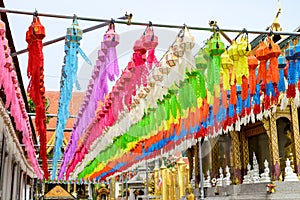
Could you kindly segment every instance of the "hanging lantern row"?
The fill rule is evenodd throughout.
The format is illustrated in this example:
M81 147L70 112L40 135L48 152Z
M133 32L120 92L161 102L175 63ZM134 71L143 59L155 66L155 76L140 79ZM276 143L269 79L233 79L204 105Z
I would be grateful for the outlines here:
M178 114L185 119L190 115L190 108L202 107L206 114L200 123L206 123L207 129L205 133L209 132L218 133L222 130L226 131L234 129L232 124L236 123L235 129L239 129L241 124L249 123L252 114L261 114L269 111L271 107L278 105L278 86L282 83L280 67L278 68L278 61L280 53L279 47L269 38L260 44L255 56L259 61L258 76L254 75L257 61L253 55L249 56L251 49L247 34L243 34L239 41L234 41L227 53L218 31L214 31L204 50L207 55L198 55L195 60L200 62L196 64L191 51L194 45L194 39L185 26L184 35L178 35L177 39L159 65L154 55L154 50L157 45L157 39L151 26L147 27L142 37L136 41L132 58L113 90L105 100L107 79L113 81L118 77L119 73L115 47L119 43L119 39L115 32L114 24L110 23L108 32L104 36L103 47L99 53L99 59L107 64L107 69L98 68L93 76L105 84L101 84L100 97L104 102L103 106L97 115L93 122L84 124L85 128L89 123L89 129L84 135L82 127L79 133L74 133L73 146L67 149L66 163L62 165L64 169L58 174L61 179L68 164L67 174L73 171L78 163L82 160L95 142L97 138L102 137L103 133L108 133L110 127L114 127L118 121L128 114L133 119L128 128L118 132L119 136L137 123L160 106L169 108L172 101L176 105L174 109L170 111L175 120ZM56 177L56 167L57 161L61 156L61 148L65 124L69 114L68 108L72 95L71 91L76 80L76 76L78 64L77 57L78 52L91 64L79 46L82 32L79 27L75 17L73 24L67 31L65 50L66 52L65 65L62 70L61 91L54 155L54 161L52 179ZM294 48L290 46L285 53L289 65L287 98L295 97L298 78L298 67ZM191 91L198 83L199 87L194 92L198 94L196 99L190 99L190 103L185 106L180 104L176 93L182 91ZM86 108L92 105L89 100L94 90L91 84L79 115L83 117ZM40 76L40 93L42 101L36 100L37 104L43 101L44 90L43 81L43 69L38 71ZM28 33L27 42L32 46L34 39L31 33L32 29ZM153 72L153 76L148 76L154 62L158 67ZM112 56L107 59L103 60L104 51ZM166 120L170 120L170 113L166 112ZM79 138L84 142L77 148ZM154 102L149 94L156 95ZM40 45L34 51L41 52ZM40 31L38 22L35 30ZM203 60L210 61L205 64L201 63ZM43 39L42 30L40 36L39 40ZM186 131L188 122L183 126ZM185 87L185 80L190 80ZM136 140L131 147L136 147ZM29 59L29 67L33 60ZM74 124L79 125L81 119ZM103 151L108 146L104 144ZM43 123L42 116L39 124ZM101 72L102 78L98 78ZM159 88L155 85L159 82ZM107 144L113 144L111 140ZM43 166L44 172L47 167ZM197 81L193 78L197 76ZM183 107L184 112L180 111ZM74 158L70 161L74 154Z
M106 130L106 127L111 127L115 122L118 118L121 112L125 109L130 109L130 107L134 102L132 98L134 94L136 87L145 86L146 88L147 82L147 75L152 68L152 65L157 63L154 53L155 53L155 49L158 43L157 37L154 33L152 27L148 26L145 31L141 38L136 41L134 47L134 52L131 60L128 65L122 73L120 79L117 80L116 83L108 97L104 102L102 107L98 113L97 122L99 124L90 129L92 133L86 132L83 138L83 143L78 147L76 151L75 156L70 163L69 169L73 167L75 163L72 161L79 162L83 159L88 150L93 142ZM126 102L125 103L125 107L123 107L122 101ZM110 106L113 104L115 106ZM93 125L96 124L92 122Z
M155 84L154 82L159 80L160 79L162 82L162 78L157 78L160 76L162 77L165 75L161 69L161 66L162 68L165 62L166 64L165 59L163 59L159 66L157 71L156 72L155 68L152 74L153 75L152 78L149 78L150 82L149 85L151 85L153 87L160 84ZM185 50L186 52L192 50L189 48L195 46L192 43L194 39L190 34L185 34L185 36L184 41L185 41L189 44ZM161 85L159 89L159 86L157 91L155 88L151 90L147 97L151 94L151 91L161 92L159 96L157 93L154 95L154 100L156 96L157 97L159 98L162 94L163 96ZM135 116L142 112L137 112L133 114L130 116ZM187 63L194 63L194 59L192 59L192 62L190 60ZM182 66L183 70L181 68L181 71L185 72L185 67ZM152 98L147 98L150 102L152 99ZM143 101L144 103L144 99L140 99L139 101ZM139 104L144 106L146 104L142 103L144 104ZM182 60L179 62L183 64ZM161 75L157 74L158 71L159 74L159 71ZM184 77L184 74L180 76ZM185 30L189 33L187 29ZM152 83L151 80L154 80ZM168 55L169 51L166 55ZM179 73L175 71L177 74ZM92 149L96 149L98 148L94 148ZM106 133L105 136L107 137ZM188 53L185 54L188 55ZM192 58L194 57L192 56L191 56ZM126 117L123 118L126 119ZM180 68L179 66L178 68ZM187 68L189 68L188 66ZM132 117L131 119L133 119ZM124 128L123 130L125 130Z
M180 124L186 134L192 134L192 137L202 137L206 135L214 135L232 130L240 130L241 126L255 121L255 114L257 114L256 118L260 121L263 116L269 117L271 107L276 106L278 102L278 93L274 91L278 83L282 82L285 77L274 78L272 83L273 89L266 84L270 84L272 80L267 78L265 80L260 72L256 75L253 71L258 65L257 59L249 53L251 48L248 43L244 43L240 48L237 54L231 54L236 56L235 60L236 64L240 62L244 66L248 65L247 69L234 71L234 63L232 66L226 53L222 60L225 62L220 63L224 69L230 70L230 84L232 89L235 88L234 98L232 98L232 91L224 91L221 86L220 91L219 110L213 107L216 102L216 98L211 97L209 90L207 88L207 96L203 99L199 98L201 93L198 92L197 100L194 99L190 102L197 102L202 101L198 111L202 116L198 122L191 126L186 126L185 122ZM149 136L138 137L139 134L146 134L153 133L152 129L147 126L154 126L157 123L165 124L159 120L159 116L166 116L164 120L168 120L168 113L161 115L161 113L156 114L153 120L148 121L146 127L139 125L134 125L129 130L135 126L144 127L143 129L138 129L131 133L124 134L120 137L114 139L114 143L99 153L95 160L88 165L79 175L79 177L105 178L113 173L127 169L132 163L128 164L128 159L132 160L134 155L132 151L135 151L141 143L137 141L145 142L145 138L149 138ZM266 62L266 76L273 77L269 74L277 74L282 67L282 58L278 57L277 53L272 54L264 60L260 55L260 49L257 50L258 58L262 61L260 67L264 68L264 62ZM149 159L149 155L156 156L161 152L159 147L167 147L170 141L164 144L158 143L158 147L147 153L147 151L142 149L142 155L139 154L133 162L138 162L146 157ZM261 47L267 46L269 50L276 52L276 45L268 38ZM206 56L198 54L196 66L203 67L203 63L200 59ZM192 106L190 103L187 109L191 113L187 116L194 116L191 111L200 104ZM138 124L146 122L147 116L151 116L151 109ZM243 83L247 95L242 96L242 87ZM168 108L176 108L176 106L168 106L165 103L164 111ZM278 70L278 65L274 66L275 61L274 56L281 67ZM253 85L252 81L254 77L256 87L254 92ZM162 138L156 141L161 141L168 138L165 134ZM185 104L182 102L179 107L184 108ZM183 122L193 121L193 117ZM181 90L186 87L179 87L179 96ZM191 92L197 94L198 89L194 88L194 92ZM271 98L270 105L268 105L268 98ZM190 97L191 90L187 90ZM131 149L129 146L135 141ZM240 40L243 44L245 38ZM242 77L238 82L237 77ZM213 104L208 100L213 99ZM247 60L243 56L248 55ZM221 78L224 79L222 71ZM236 46L239 47L239 40ZM201 74L201 69L197 73ZM251 85L252 91L249 92ZM158 112L159 108L154 109ZM164 130L170 130L169 127ZM258 109L254 108L258 105ZM171 130L168 134L172 134ZM126 149L125 153L122 149ZM277 73L275 70L277 66ZM174 111L174 118L176 112ZM155 136L159 138L157 134Z
M141 106L135 106L138 105L147 105L152 103L150 102L158 98L162 95L163 95L161 88L161 84L157 84L155 83L158 77L159 76L165 76L169 74L164 74L162 69L160 68L166 68L170 66L165 66L163 63L167 64L165 59L164 58L162 62L161 62L159 67L155 68L154 69L151 74L154 76L149 77L148 80L149 80L147 85L143 85L140 89L141 90L137 90L135 97L136 97L132 102L131 106L132 106L130 110L134 110L134 115L133 113L130 117L129 115L130 123L134 123L139 120L142 116L141 114L144 112L138 112L142 110ZM125 126L123 129L123 127L117 130L118 133L121 130L126 130ZM126 119L126 115L125 117L123 114L121 119ZM122 123L123 125L128 124L130 127L130 124L126 123ZM82 152L82 147L80 151L79 149L78 152ZM135 46L137 46L138 41L137 41ZM174 72L178 74L179 73L173 70ZM157 91L158 92L160 92L160 95L158 95ZM184 77L184 74L180 76ZM160 85L160 87L154 87L157 86ZM145 102L145 99L147 99L147 102ZM139 108L138 110L134 108ZM140 48L136 48L134 49L138 49ZM151 98L152 96L153 94L153 98ZM84 152L82 155L84 156ZM74 165L72 166L75 166L75 162ZM107 133L104 134L107 135ZM142 104L140 103L143 102ZM88 151L83 151L86 152Z

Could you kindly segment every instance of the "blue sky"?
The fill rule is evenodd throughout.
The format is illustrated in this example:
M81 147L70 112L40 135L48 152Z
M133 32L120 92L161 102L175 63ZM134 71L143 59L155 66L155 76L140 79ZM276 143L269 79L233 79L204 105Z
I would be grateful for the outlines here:
M152 21L153 23L182 25L208 27L209 20L216 20L220 28L224 28L256 30L263 30L272 23L278 8L277 0L253 0L249 1L237 0L213 0L171 1L167 0L163 1L140 1L134 0L122 1L110 0L112 1L90 0L81 1L67 0L54 0L48 1L28 0L24 1L10 0L5 0L5 8L29 11L33 12L36 8L38 12L68 15L73 15L106 19L116 18L124 15L126 11L133 14L133 21L144 22ZM46 90L59 90L59 84L61 68L63 60L64 52L63 42L50 45L44 48L45 64L45 84ZM299 10L300 4L300 0L281 0L282 13L278 19L284 31L292 31L300 25L300 14ZM25 33L32 20L32 16L12 14L8 14L9 21L13 36L15 45L17 51L26 48ZM46 29L46 37L43 41L48 41L57 37L65 35L66 29L71 24L71 20L43 17L39 18ZM121 52L123 56L119 61L121 69L125 67L130 58L131 42L122 40L122 35L126 36L131 35L133 42L144 29L145 27L121 25L116 24L117 31L121 36L120 45L127 44L122 48L128 48L128 53ZM93 64L96 58L93 54L98 48L106 28L104 28L83 35L81 46L83 50L90 58ZM18 56L25 86L26 88L28 81L26 76L27 62L27 52L25 54ZM195 36L196 42L201 45L206 38L211 34L203 31L191 31L191 34ZM158 53L158 57L168 48L168 44L171 44L174 38L173 36L159 40L162 45ZM80 25L82 29L98 24L97 22L92 22L80 21ZM173 31L174 36L178 30L170 30L154 28L158 32L166 33L167 31ZM79 71L86 67L81 58L79 59ZM232 38L235 38L236 33L227 34ZM251 35L250 39L255 37L257 35ZM173 34L171 32L167 32L167 34ZM84 79L88 78L78 77Z

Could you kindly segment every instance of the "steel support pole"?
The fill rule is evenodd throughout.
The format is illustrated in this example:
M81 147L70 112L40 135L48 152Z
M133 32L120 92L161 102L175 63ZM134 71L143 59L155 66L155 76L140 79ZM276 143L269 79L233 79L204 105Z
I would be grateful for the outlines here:
M202 144L204 140L202 137L200 142L199 140L199 160L200 164L199 162L200 168L200 189L199 187L200 191L200 200L204 200L204 180L203 176L202 161Z

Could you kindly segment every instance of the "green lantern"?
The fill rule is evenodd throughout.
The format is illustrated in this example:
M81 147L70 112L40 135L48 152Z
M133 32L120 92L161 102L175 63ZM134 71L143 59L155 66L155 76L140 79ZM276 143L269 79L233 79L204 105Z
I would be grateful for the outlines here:
M208 89L211 93L211 94L215 93L218 98L219 94L220 74L220 64L221 66L220 58L221 54L225 51L225 47L223 42L221 41L220 36L218 32L215 32L211 38L208 43L209 45L207 48L207 50L209 54L212 58L212 63L208 68L208 78L207 76Z

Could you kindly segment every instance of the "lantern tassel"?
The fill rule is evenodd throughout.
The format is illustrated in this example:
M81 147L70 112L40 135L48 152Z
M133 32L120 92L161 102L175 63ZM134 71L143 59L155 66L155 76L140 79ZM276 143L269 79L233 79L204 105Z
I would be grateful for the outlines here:
M280 77L278 67L278 58L276 57L271 57L270 60L269 69L270 67L272 82L278 84L278 83L280 79Z
M255 94L256 82L256 74L255 69L250 69L249 74L249 83L250 93L251 95Z
M236 85L231 85L230 96L230 104L235 105L236 105L237 99L237 90Z
M280 77L278 85L278 91L281 92L285 92L286 88L285 85L284 70L285 69L281 68L279 70Z
M292 60L290 60L288 70L288 83L287 94L287 98L291 98L295 97L295 85L297 81L296 76L296 71L295 62Z
M242 88L241 92L242 100L245 100L248 96L248 80L246 76L243 76L242 79L242 86L241 84Z
M260 105L260 86L258 83L256 86L256 93L253 97L254 103L254 114L259 114L261 112Z

